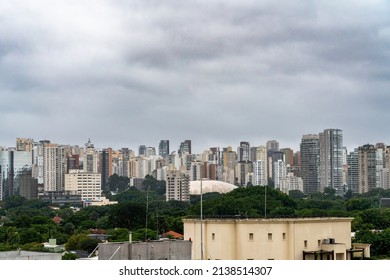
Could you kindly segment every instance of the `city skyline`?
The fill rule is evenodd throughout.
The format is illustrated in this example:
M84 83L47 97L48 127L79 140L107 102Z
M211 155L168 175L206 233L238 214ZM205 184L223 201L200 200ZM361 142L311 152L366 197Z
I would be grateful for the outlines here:
M45 192L79 190L94 184L96 189L103 190L102 185L106 188L113 174L138 180L131 184L136 185L149 175L158 180L170 181L166 188L173 197L167 199L188 200L188 182L203 179L222 181L237 186L260 185L269 185L286 193L292 190L298 190L306 194L323 192L328 188L333 189L337 195L343 196L347 191L362 193L375 188L389 189L390 146L380 143L373 145L366 144L349 153L343 143L343 130L336 128L331 128L315 134L302 135L299 151L294 152L290 147L282 148L277 140L268 140L265 145L257 146L245 141L241 141L235 152L232 147L210 147L201 154L193 153L192 140L188 139L181 142L179 150L171 152L169 140L160 140L158 154L155 147L139 146L138 153L126 147L116 151L110 147L99 149L89 138L83 147L76 145L52 143L48 140L35 141L31 138L16 138L16 148L0 148L0 196L17 194L23 192L27 197L37 195L38 185ZM86 189L83 197L92 194ZM89 181L81 185L86 177Z
M276 142L279 146L278 150L289 148L295 153L301 150L300 144L303 138L308 135L316 135L318 136L324 129L316 131L301 135L301 136L297 141L296 145L292 146L286 146L282 144L276 139L269 139L263 143L253 143L250 141L244 140L224 146L219 144L208 146L204 146L191 140L179 140L173 142L169 139L161 139L155 142L157 143L146 144L143 142L135 146L116 146L102 145L100 146L96 145L95 139L89 138L83 143L76 143L74 142L66 143L62 141L55 141L51 139L35 139L32 137L27 136L21 137L15 137L13 143L6 145L0 142L0 148L17 148L16 138L25 139L31 139L35 142L48 141L53 144L64 145L77 146L81 148L85 148L91 144L97 150L102 150L110 147L113 150L129 149L137 155L141 155L139 149L141 148L154 148L156 155L159 155L159 146L162 141L168 141L169 149L169 153L175 152L179 154L181 144L187 141L192 141L190 146L201 147L197 150L193 150L192 154L200 154L212 148L218 148L222 149L230 146L235 153L240 149L240 144L245 143L249 144L250 147L267 147L267 142ZM348 153L352 152L359 147L369 144L371 145L382 144L386 146L390 144L385 141L376 141L372 142L362 142L356 146L350 147L343 143L342 147L347 149ZM345 137L344 129L338 128L324 128L325 130L334 129L342 130Z
M191 139L194 153L201 153L204 149L215 146L235 148L243 140L255 145L263 145L269 140L276 139L282 147L290 147L297 152L302 135L319 132L328 128L341 128L344 134L343 142L349 151L366 143L390 142L390 132L386 129L388 120L390 74L388 46L390 42L390 3L386 1L357 1L344 0L333 3L326 1L292 1L285 3L270 1L197 1L193 3L178 1L78 1L20 0L11 2L0 0L0 101L0 145L13 146L16 137L30 137L37 140L48 139L54 143L71 143L83 145L90 137L97 147L130 147L135 150L142 144L157 147L160 139L170 139L172 152L186 139Z

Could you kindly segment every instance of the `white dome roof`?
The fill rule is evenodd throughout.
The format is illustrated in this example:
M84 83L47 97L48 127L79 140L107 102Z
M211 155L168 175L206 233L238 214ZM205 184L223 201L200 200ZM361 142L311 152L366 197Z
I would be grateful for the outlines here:
M219 193L227 193L237 188L237 186L224 182L220 181L210 180L202 180L202 193L218 192ZM190 181L190 194L193 195L200 195L201 191L201 181Z

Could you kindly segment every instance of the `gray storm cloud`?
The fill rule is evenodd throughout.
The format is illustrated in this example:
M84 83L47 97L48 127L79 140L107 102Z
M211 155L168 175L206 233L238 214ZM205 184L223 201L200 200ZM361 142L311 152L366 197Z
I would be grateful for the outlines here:
M374 142L387 142L390 138L386 129L389 101L389 70L390 18L389 4L385 1L368 2L364 1L282 1L174 1L10 1L0 0L0 130L0 145L13 145L15 137L31 137L37 140L46 138L65 144L82 144L90 137L100 146L137 148L139 144L157 145L160 139L170 139L174 144L190 138L199 153L211 146L237 146L241 140L250 141L252 145L263 145L268 139L276 139L284 146L298 147L302 134L316 133L330 127L343 129L345 144L350 146Z

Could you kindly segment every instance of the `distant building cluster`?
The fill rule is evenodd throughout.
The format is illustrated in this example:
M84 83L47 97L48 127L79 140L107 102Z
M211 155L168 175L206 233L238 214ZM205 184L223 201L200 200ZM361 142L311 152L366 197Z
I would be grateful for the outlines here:
M0 198L18 194L29 199L38 197L49 200L80 200L89 205L93 202L106 203L101 191L107 190L108 179L114 174L129 177L131 186L140 188L146 175L150 175L157 179L166 181L166 200L175 200L188 201L190 194L190 182L204 180L220 181L238 186L259 185L268 185L288 194L296 189L306 194L322 192L327 188L335 189L336 194L341 195L350 190L354 193L363 193L375 188L390 189L389 171L390 159L390 147L382 143L362 145L349 152L343 144L343 132L339 129L326 129L321 133L303 135L300 144L300 151L294 151L290 148L280 148L277 140L271 140L263 145L252 146L248 141L241 141L237 148L229 147L212 147L199 154L192 153L191 140L184 140L176 151L171 151L169 140L161 140L157 148L139 145L138 153L128 148L113 150L112 148L96 149L89 139L83 147L53 143L48 140L35 141L30 138L16 138L16 147L0 147Z

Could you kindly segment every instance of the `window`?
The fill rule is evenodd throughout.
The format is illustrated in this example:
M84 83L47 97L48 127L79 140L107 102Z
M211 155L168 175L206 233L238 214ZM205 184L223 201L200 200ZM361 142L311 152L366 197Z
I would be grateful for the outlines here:
M307 240L304 240L304 247L307 248L308 242Z
M322 246L321 245L321 240L318 240L318 247Z
M283 240L287 239L286 238L286 233L283 233L282 236Z
M212 240L215 240L215 233L212 233Z
M268 241L272 241L272 233L268 233Z
M254 234L253 233L249 233L249 240L251 240L251 242L254 238Z

